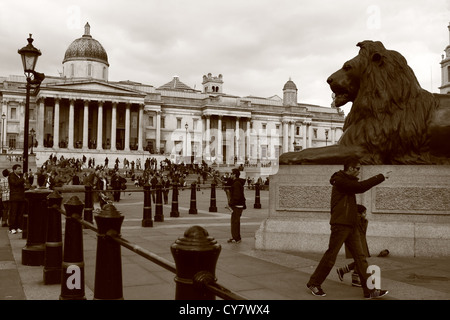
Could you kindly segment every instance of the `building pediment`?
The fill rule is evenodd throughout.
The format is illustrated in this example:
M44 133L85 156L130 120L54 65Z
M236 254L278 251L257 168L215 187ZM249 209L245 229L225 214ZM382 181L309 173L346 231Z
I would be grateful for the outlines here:
M145 93L122 86L105 82L93 80L87 80L83 81L65 81L50 83L42 84L40 90L42 92L61 91L66 93L71 92L90 93L112 95L138 96L145 97Z

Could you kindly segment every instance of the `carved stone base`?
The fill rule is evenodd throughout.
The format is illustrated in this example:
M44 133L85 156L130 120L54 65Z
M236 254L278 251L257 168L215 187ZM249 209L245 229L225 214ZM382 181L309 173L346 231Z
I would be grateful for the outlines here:
M381 250L388 249L393 256L450 256L450 166L408 166L404 165L386 166L362 166L360 179L366 179L377 174L392 170L392 175L389 179L363 194L357 195L357 201L367 207L367 217L369 221L367 236L369 248L372 255L377 255ZM256 240L255 245L257 249L314 252L325 252L328 246L330 231L329 219L330 211L331 186L329 180L333 173L342 169L341 165L284 165L279 168L278 173L270 177L269 217L263 222L255 235Z

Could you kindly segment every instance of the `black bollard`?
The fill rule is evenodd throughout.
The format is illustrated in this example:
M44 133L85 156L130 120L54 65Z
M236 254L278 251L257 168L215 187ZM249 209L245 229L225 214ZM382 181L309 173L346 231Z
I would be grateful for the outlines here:
M189 214L197 214L196 201L196 185L197 184L193 183L191 185L191 192L190 205Z
M40 187L36 189L26 191L25 196L28 202L28 215L27 240L26 245L22 250L22 265L37 266L44 265L46 236L47 220L47 196L53 191L44 187Z
M211 185L211 196L210 203L209 212L217 212L216 199L216 185L217 184L213 183Z
M259 209L261 209L260 196L260 185L259 183L255 183L255 199L254 208Z
M47 197L48 210L47 208L47 227L45 249L45 254L43 276L44 284L60 284L61 282L62 267L61 267L63 259L62 256L63 250L62 245L62 227L60 210L62 201L62 197L56 190Z
M192 226L186 230L183 237L178 239L175 243L171 245L171 251L176 267L176 278L175 276L176 287L175 300L215 300L215 295L202 289L195 280L206 274L211 281L216 281L215 271L221 247L214 238L210 237L205 229L199 226Z
M163 210L162 195L162 186L159 182L156 186L156 196L155 211L155 215L154 220L159 222L163 222L164 220Z
M117 210L113 204L106 204L103 208L100 213L95 215L95 220L98 226L97 243L96 268L95 273L94 299L115 300L123 300L122 272L121 253L121 245L112 239L110 235L120 236L120 231L124 216Z
M85 203L83 215L84 217L83 219L88 222L93 223L93 189L91 185L85 185Z
M151 202L151 195L150 186L148 183L144 185L144 197L143 214L142 227L153 227L152 213Z
M171 208L170 217L179 217L178 200L178 187L176 183L172 185L172 201Z
M67 203L64 204L66 215L63 256L61 279L61 289L60 300L86 300L85 293L84 257L83 252L83 230L82 226L76 219L81 219L84 205L77 196L72 196Z

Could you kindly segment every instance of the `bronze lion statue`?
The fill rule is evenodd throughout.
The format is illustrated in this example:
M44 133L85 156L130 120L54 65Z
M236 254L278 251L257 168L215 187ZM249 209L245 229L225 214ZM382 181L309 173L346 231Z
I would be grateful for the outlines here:
M385 164L450 164L450 95L430 93L421 87L413 71L408 65L406 59L398 52L386 49L380 41L364 41L357 44L360 48L358 56L344 63L342 68L331 75L327 81L335 95L334 106L339 107L352 101L352 107L345 120L342 136L336 145L307 149L297 152L284 153L280 157L280 164L341 164L349 156L358 156L362 164L380 165Z

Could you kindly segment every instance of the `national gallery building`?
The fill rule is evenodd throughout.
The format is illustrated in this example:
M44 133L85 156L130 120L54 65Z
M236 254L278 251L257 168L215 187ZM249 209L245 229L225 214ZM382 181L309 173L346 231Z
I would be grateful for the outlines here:
M222 164L247 163L276 163L280 153L314 147L335 144L341 136L344 122L344 113L335 108L298 103L297 88L294 82L289 79L282 88L282 98L276 95L266 98L249 96L239 97L225 93L224 77L220 74L216 76L209 73L202 78L202 90L193 89L186 85L176 76L164 85L158 86L127 81L108 81L109 64L108 56L102 45L90 35L90 24L86 24L84 34L69 45L62 62L63 70L59 76L47 75L39 88L31 94L30 103L29 142L33 147L37 163L42 163L51 155L79 158L83 155L100 163L107 157L111 160L126 158L131 161L147 156L169 158L174 161L192 161ZM3 154L22 154L24 137L25 92L26 76L0 77L1 135L1 149Z

